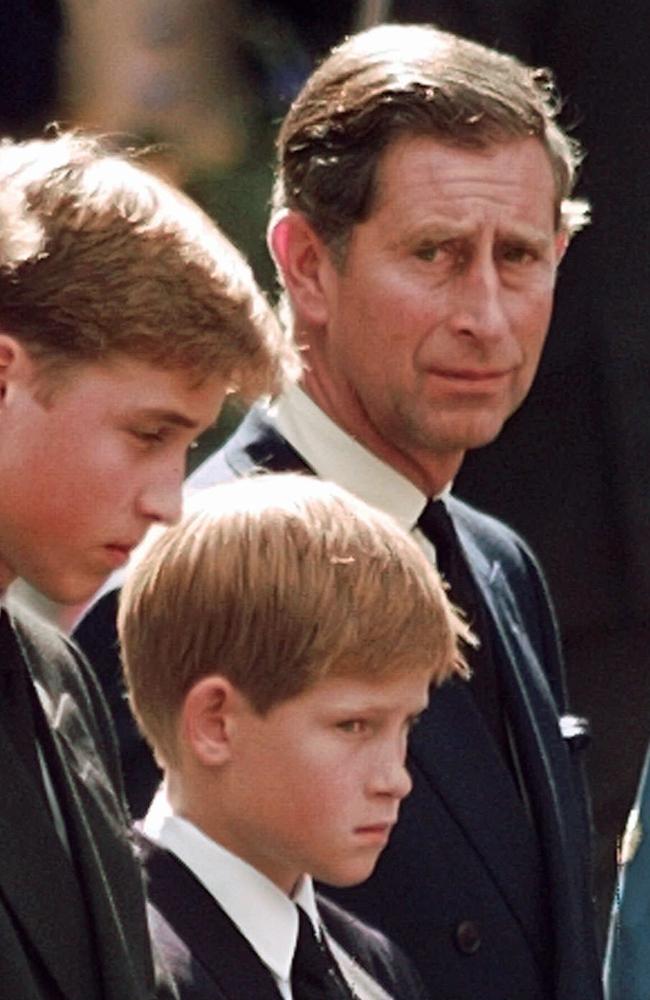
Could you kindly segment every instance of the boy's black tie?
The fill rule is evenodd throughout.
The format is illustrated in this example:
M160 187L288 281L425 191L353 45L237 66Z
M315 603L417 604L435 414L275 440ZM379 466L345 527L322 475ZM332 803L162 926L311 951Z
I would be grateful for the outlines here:
M472 671L470 688L478 707L507 762L512 764L506 729L500 683L491 643L490 627L486 611L463 552L450 516L443 500L429 500L417 522L418 527L435 548L438 569L449 586L449 593L452 601L463 610L480 643L478 649L466 649L465 654Z
M324 939L318 940L311 921L302 908L297 906L299 921L299 932L291 970L291 987L294 1000L354 1000L354 995L344 978Z

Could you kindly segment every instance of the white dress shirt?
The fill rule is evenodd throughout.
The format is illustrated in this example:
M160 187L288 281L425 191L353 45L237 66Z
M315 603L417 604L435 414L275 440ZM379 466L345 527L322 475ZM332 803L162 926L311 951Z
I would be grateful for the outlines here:
M320 478L332 481L371 505L392 516L403 529L412 533L430 560L435 564L435 551L433 546L415 526L428 500L427 496L405 477L368 450L326 415L301 388L295 385L288 388L279 398L269 415L282 435L303 458ZM449 492L450 483L434 500Z
M291 967L298 936L298 918L294 903L300 905L309 917L318 936L325 932L320 920L311 878L303 875L290 898L256 869L211 839L187 819L173 814L163 787L157 793L143 822L143 829L149 839L174 854L194 875L238 928L270 971L284 1000L292 1000L290 979ZM328 943L358 1000L391 1000L390 996L327 934Z

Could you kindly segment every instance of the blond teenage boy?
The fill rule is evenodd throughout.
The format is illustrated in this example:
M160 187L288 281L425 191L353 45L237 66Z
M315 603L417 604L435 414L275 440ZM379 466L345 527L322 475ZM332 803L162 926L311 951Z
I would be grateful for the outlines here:
M185 520L159 537L132 572L122 595L118 622L130 699L136 718L165 772L165 783L144 821L144 856L148 871L154 935L172 967L182 996L200 1000L359 998L417 998L425 996L415 972L387 940L314 892L311 877L342 887L368 878L398 818L399 805L412 786L405 764L409 730L427 704L429 687L467 670L457 644L472 637L446 598L440 579L417 545L388 517L331 484L295 474L244 479L200 494Z
M179 517L186 453L194 438L215 420L226 392L235 387L251 395L277 386L290 351L244 260L204 214L180 193L95 140L70 134L48 140L0 144L0 759L3 765L0 813L0 995L17 1000L150 1000L156 990L139 867L132 852L114 735L106 705L82 656L59 634L11 605L6 591L20 576L53 600L74 605L87 600L154 523L172 523Z

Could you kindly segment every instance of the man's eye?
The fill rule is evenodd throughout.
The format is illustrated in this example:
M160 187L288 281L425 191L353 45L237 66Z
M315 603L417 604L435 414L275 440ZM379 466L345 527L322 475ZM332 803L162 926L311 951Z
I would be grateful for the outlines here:
M535 259L535 255L529 247L517 245L511 245L503 248L501 256L503 260L509 263L522 263L531 261Z
M417 258L425 262L432 262L436 259L440 252L440 246L436 244L424 244L417 249L415 254Z

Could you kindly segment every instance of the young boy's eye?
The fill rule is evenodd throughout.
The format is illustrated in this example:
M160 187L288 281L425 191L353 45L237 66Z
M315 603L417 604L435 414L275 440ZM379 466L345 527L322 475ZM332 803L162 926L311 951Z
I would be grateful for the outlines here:
M337 723L337 727L344 732L356 735L361 735L367 730L368 724L366 720L357 718L358 719L351 719L343 720Z

